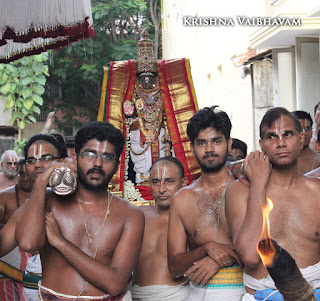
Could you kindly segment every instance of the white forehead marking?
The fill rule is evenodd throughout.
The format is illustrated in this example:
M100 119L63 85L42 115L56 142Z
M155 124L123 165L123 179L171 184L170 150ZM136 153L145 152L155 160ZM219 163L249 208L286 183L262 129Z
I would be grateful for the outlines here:
M161 184L165 184L164 183L166 176L166 166L163 166L162 169L162 175Z
M160 167L158 164L157 169L157 177L159 181L160 179Z
M11 157L9 157L9 162L13 163L16 162L17 162L17 157L13 156Z

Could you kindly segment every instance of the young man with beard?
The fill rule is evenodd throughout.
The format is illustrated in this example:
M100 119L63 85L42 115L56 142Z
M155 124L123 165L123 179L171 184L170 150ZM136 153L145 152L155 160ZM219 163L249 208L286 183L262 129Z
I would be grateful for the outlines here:
M189 287L187 279L183 277L176 279L169 273L167 262L167 245L168 225L169 211L171 202L174 195L179 189L187 185L187 179L184 174L184 168L181 162L175 157L162 157L155 161L150 170L150 183L152 194L156 202L156 206L140 206L145 216L145 228L142 247L133 277L133 285L131 289L133 300L146 301L152 300L155 301L169 300L178 301L183 301L187 300L189 293Z
M108 122L92 122L79 130L75 138L75 153L72 157L77 167L78 185L75 194L66 196L55 195L50 189L46 189L50 176L56 167L68 166L73 170L73 165L60 163L51 165L35 181L32 194L16 230L16 238L21 248L29 252L39 249L43 268L42 281L38 286L42 300L93 300L131 300L130 294L127 290L127 284L141 248L144 225L144 217L142 212L134 206L107 191L107 185L118 167L119 160L125 141L122 133Z
M0 232L0 256L2 256L0 264L2 273L11 279L21 281L22 275L20 274L26 270L34 273L41 274L41 263L35 264L34 257L30 254L23 251L17 247L17 243L14 237L17 223L25 207L26 201L30 196L33 183L36 178L55 160L60 160L66 156L66 146L62 144L52 135L36 134L29 139L24 149L24 154L26 158L25 162L21 161L19 165L18 186L18 194L16 194L16 190L12 189L8 192L2 194L6 201L11 200L15 205L20 204L21 206L13 212L13 208L6 207L11 215L6 222L4 227ZM25 288L23 288L24 292L22 292L22 284L16 281L6 280L0 281L0 295L6 300L25 301ZM29 288L36 286L39 275L31 274L23 274L23 284L28 283ZM35 300L30 295L35 295L37 301L37 290L32 289L27 291L28 300ZM20 187L25 190L24 193L20 193ZM28 268L32 265L32 271Z
M17 170L18 157L16 152L12 150L6 150L1 157L1 165L2 171L0 174L0 192L9 187L15 185L16 182ZM1 213L1 207L0 209L0 215Z
M232 140L230 139L231 123L227 113L218 110L214 107L210 108L206 107L195 114L190 120L187 127L187 133L190 139L193 152L201 168L201 177L190 185L179 190L173 199L170 209L168 237L168 264L170 272L176 277L190 276L190 295L188 300L192 301L207 300L238 300L244 292L242 277L243 271L239 266L241 262L233 247L230 232L226 222L224 206L225 193L230 182L235 180L226 167L226 162L228 155L228 150L231 146ZM225 277L224 281L219 281Z
M320 157L317 152L310 149L309 144L312 137L312 126L313 122L310 114L304 111L294 111L290 113L292 114L298 119L300 123L302 128L302 132L304 133L304 138L303 147L300 153L298 160L298 172L304 174L313 170L320 166Z
M317 300L320 300L319 294L320 280L320 242L319 238L320 228L319 214L320 210L319 194L320 188L320 180L316 178L308 178L297 171L297 163L300 151L303 146L304 138L299 120L292 115L286 109L277 107L267 111L260 124L260 145L262 152L258 151L252 152L244 161L244 172L249 182L236 181L231 184L226 195L226 216L232 234L234 245L245 265L244 282L248 293L244 296L243 300L283 300L282 295L276 291L276 287L263 264L257 251L257 246L261 237L263 220L262 209L266 205L267 197L273 202L273 208L269 216L271 236L279 245L291 254L305 279L316 291Z

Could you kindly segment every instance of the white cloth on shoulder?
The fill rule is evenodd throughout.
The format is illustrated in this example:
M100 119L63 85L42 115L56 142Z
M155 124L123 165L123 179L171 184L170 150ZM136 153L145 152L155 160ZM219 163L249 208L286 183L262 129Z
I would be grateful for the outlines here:
M266 278L261 279L257 279L249 275L244 272L243 277L243 281L245 286L257 291L267 289L272 289L276 290L277 289L273 280L269 274ZM315 289L320 288L320 262L319 262L314 265L301 269L300 270L303 276L310 285Z
M190 281L190 292L188 301L238 301L242 300L242 296L246 293L244 288L230 289L229 288L223 289L207 289L196 286L192 283Z
M133 301L151 301L149 300L156 301L187 301L189 294L189 286L187 282L174 286L164 285L155 285L141 286L134 284L130 289L132 296Z

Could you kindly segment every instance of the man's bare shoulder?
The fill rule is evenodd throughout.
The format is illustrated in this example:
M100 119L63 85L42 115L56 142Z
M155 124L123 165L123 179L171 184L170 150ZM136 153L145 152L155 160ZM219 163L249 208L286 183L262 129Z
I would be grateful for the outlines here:
M300 175L300 181L305 185L306 189L317 190L315 191L319 192L320 186L320 178L306 175Z
M138 208L143 212L145 216L147 216L151 214L152 214L157 211L157 207L155 206L139 206Z
M144 215L142 211L136 206L125 200L113 194L112 199L112 203L117 212L122 214L122 215L135 217L138 218L144 217Z
M194 182L187 186L182 188L176 192L172 201L173 202L176 204L182 203L189 200L190 198L194 198L195 189L197 186L198 180L194 181Z

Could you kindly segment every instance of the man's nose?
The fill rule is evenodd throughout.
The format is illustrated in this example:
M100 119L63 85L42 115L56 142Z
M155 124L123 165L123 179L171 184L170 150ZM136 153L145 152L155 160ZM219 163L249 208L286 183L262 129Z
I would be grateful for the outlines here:
M161 181L160 184L159 188L159 192L162 193L166 191L167 189L165 181Z

